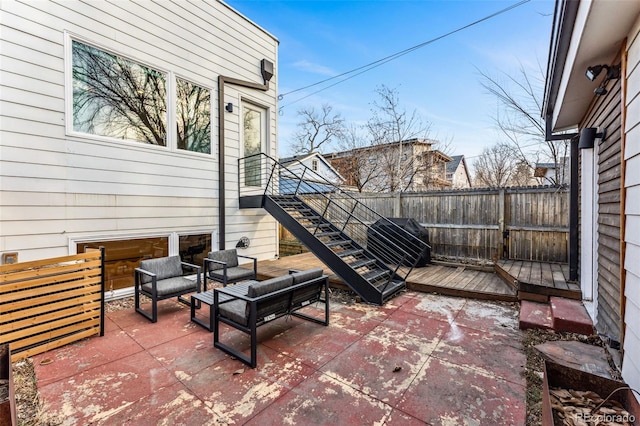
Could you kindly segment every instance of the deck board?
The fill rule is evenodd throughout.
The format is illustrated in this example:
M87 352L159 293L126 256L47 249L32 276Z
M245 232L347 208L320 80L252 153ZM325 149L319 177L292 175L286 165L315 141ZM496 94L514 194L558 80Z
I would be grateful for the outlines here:
M407 289L425 292L434 292L439 294L488 300L517 301L517 295L516 290L512 288L493 272L488 272L465 266L454 267L436 264L432 264L423 267L414 268L407 279ZM291 269L307 269L321 266L329 277L330 285L337 288L347 288L346 284L314 255L309 252L301 254L283 257L275 260L264 260L258 262L258 278L262 280L286 274Z
M496 265L497 270L503 270L502 274L506 274L517 282L519 292L524 293L551 296L557 296L581 299L582 295L578 285L569 281L569 269L568 264L524 261L514 260L499 260Z

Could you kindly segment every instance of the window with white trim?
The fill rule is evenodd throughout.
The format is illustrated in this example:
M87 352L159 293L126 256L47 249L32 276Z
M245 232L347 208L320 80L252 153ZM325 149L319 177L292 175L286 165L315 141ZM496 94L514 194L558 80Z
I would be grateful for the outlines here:
M245 158L244 181L244 186L261 186L262 182L263 160L259 154L266 151L266 110L248 103L243 103L243 110L242 115L243 119L242 138L242 143L243 155Z
M71 40L72 68L72 128L74 132L142 143L207 154L211 154L211 94L209 89L175 76L170 72L160 70L76 40ZM168 123L172 122L175 117L175 133L167 134ZM167 109L167 98L175 99L175 107ZM166 93L170 87L174 87L172 98Z

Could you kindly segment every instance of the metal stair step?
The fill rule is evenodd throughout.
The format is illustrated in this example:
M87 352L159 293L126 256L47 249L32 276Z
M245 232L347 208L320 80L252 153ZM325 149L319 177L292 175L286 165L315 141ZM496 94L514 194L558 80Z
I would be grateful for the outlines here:
M389 277L391 273L387 270L381 269L375 269L361 275L362 277L371 283L381 279L382 278Z
M336 253L338 256L342 258L352 256L356 256L360 255L364 253L364 250L360 249L351 249L349 250L345 250Z
M331 228L332 226L332 224L331 223L323 222L322 223L316 224L312 224L304 225L306 229L307 228L312 228L316 227L320 229L327 228Z
M346 240L343 239L339 240L333 240L325 243L326 246L329 247L334 247L341 246L352 245L352 240Z
M366 266L368 266L376 263L376 261L372 259L363 259L355 262L349 263L348 264L351 268L356 269Z
M314 235L318 238L325 237L339 236L341 233L338 231L330 231L328 232L322 232Z

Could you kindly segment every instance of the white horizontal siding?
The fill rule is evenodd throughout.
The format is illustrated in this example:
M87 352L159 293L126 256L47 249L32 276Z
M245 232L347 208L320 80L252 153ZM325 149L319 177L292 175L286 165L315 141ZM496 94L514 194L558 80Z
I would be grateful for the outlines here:
M625 310L625 320L626 328L624 342L624 355L622 371L623 378L632 388L640 389L640 362L637 355L640 351L640 266L638 260L640 256L640 85L640 17L634 25L634 29L628 37L627 90L625 96L627 109L625 130L626 136L624 156L627 160L625 170L626 202L626 230L625 235L626 249L624 263L626 271L625 290L626 301Z
M224 4L216 1L146 1L132 2L57 1L39 2L10 0L0 3L2 69L0 73L0 162L0 251L19 251L20 261L66 254L69 240L94 236L106 237L216 231L218 226L217 77L223 75L260 83L260 59L265 58L277 64L277 40ZM109 141L105 139L67 135L65 127L65 33L143 64L175 75L211 89L212 125L212 155L197 154L142 143ZM275 222L264 214L244 216L237 208L237 168L239 128L238 114L226 114L226 181L227 213L234 228L230 236L254 232L257 238L251 248L257 256L272 257L277 237ZM268 92L227 86L226 97L236 104L244 96L269 109L269 131L272 156L276 151L276 88L274 79Z

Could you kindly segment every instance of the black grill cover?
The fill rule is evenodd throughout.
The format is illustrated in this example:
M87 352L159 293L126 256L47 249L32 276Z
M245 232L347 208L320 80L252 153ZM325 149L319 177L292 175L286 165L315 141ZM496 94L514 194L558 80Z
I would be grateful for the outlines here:
M397 233L393 226L387 222L387 220L402 228L428 245L429 245L429 235L428 230L419 224L415 219L409 218L387 218L376 221L367 232L367 248L371 253L384 260L389 258L388 253L398 249L387 241L378 237L377 231L388 239L392 241L395 246L405 249L412 255L405 260L404 264L408 266L412 266L415 260L414 253L420 253L418 260L415 266L424 266L432 261L429 246L422 250L418 246L405 236Z

